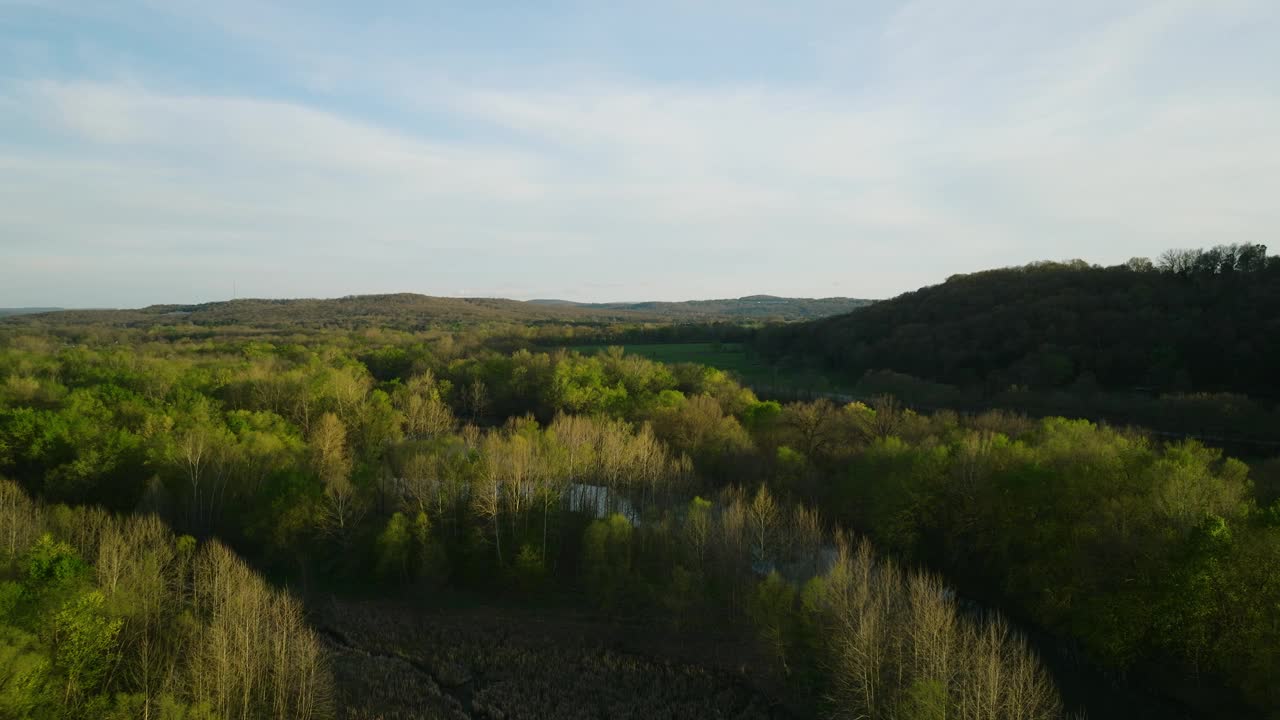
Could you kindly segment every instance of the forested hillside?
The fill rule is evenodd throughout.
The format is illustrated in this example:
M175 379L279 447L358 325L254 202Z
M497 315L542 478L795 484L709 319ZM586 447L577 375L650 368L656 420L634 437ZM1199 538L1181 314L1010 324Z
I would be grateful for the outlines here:
M1244 245L1165 253L1156 263L1139 257L1122 266L1102 267L1081 263L1043 263L950 277L946 282L901 295L842 316L763 331L757 345L772 358L795 363L816 362L854 381L870 370L888 370L955 386L998 392L1016 386L1038 389L1076 386L1086 392L1096 388L1158 392L1228 392L1275 399L1280 390L1280 257L1267 257L1265 245Z

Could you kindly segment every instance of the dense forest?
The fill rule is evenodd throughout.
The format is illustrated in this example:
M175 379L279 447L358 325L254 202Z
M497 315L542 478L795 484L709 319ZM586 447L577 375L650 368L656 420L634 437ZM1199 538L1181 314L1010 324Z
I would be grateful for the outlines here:
M756 2L408 2L0 0L0 392L0 720L1280 720L1280 258L1267 233L1280 224L1280 0Z
M1270 256L1261 244L1166 252L1157 262L1138 257L1121 266L1102 267L1081 262L1041 263L964 275L842 315L805 324L775 327L762 333L758 345L767 355L788 363L818 363L854 381L868 371L886 370L961 388L976 388L990 395L1013 388L1161 392L1233 393L1274 400L1280 396L1275 368L1280 366L1280 257Z
M624 717L720 717L1051 718L1086 710L1090 717L1243 717L1276 711L1280 664L1280 465L1227 458L1218 450L1079 420L909 410L889 395L867 403L765 401L721 371L693 364L665 365L613 350L593 355L535 347L545 330L478 325L418 331L281 327L272 318L262 325L129 327L15 322L0 329L0 475L6 476L4 631L9 638L0 691L13 708L39 708L51 717L128 716L140 707L157 717ZM1100 678L1104 700L1081 690L1061 696L1038 651L995 608L1035 633L1053 660ZM252 657L259 668L208 686L235 657ZM264 584L228 547L282 589Z

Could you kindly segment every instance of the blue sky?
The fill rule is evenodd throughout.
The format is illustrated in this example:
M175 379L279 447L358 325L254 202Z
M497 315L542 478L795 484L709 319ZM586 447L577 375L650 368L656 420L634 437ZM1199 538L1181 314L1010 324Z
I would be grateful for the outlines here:
M125 306L244 297L319 297L388 292L591 300L723 297L756 293L885 297L986 267L1078 257L1109 264L1175 247L1280 240L1280 4L1272 0L914 0L903 2L390 3L0 0L0 305Z

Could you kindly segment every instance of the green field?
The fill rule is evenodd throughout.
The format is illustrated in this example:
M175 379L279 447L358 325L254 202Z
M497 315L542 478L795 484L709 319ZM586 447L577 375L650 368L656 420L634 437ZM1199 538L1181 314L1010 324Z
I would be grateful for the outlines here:
M622 345L625 352L668 364L683 363L697 363L729 372L757 391L792 392L839 392L841 387L826 376L812 371L782 368L769 364L741 343L654 343ZM607 346L597 344L573 346L567 348L587 355L604 351Z

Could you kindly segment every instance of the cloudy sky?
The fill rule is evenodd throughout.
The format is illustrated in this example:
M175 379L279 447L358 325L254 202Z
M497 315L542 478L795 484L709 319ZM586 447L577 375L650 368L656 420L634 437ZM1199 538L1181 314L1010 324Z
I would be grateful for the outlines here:
M752 294L890 296L961 272L1040 259L1082 258L1108 264L1174 247L1280 239L1280 2L1271 0L952 0L793 2L365 2L222 0L0 0L0 305L125 306L244 297L332 296L378 292L580 299L679 299Z

